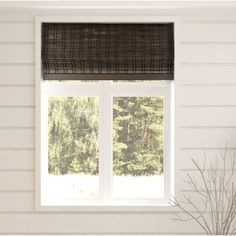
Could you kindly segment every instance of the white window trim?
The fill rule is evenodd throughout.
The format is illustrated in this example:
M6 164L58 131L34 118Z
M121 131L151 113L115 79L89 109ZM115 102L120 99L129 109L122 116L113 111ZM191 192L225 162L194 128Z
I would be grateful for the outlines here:
M155 23L173 22L175 26L175 81L178 73L177 59L178 51L177 43L178 41L177 33L178 19L175 17L156 17L148 20L141 17L127 18L120 20L110 17L106 19L99 17L95 19L86 19L86 17L36 17L36 23L35 28L36 40L35 83L35 99L36 103L35 116L36 130L35 135L35 144L36 154L35 168L36 172L35 183L36 188L35 201L36 210L41 211L111 211L126 211L130 212L145 211L151 212L156 211L168 211L170 206L169 203L169 197L174 195L174 155L175 151L174 138L174 86L173 81L170 86L165 82L161 84L149 83L142 83L142 87L136 83L112 83L106 81L102 83L93 83L63 84L63 88L61 83L54 83L51 85L47 82L42 82L41 73L41 24L45 22L104 22L108 23L117 22L131 23L132 22L149 23L157 22ZM134 200L130 200L130 205L128 200L123 201L110 204L102 205L93 204L76 206L41 206L41 174L43 170L41 166L46 164L45 161L48 158L41 158L42 153L47 153L45 142L45 137L47 137L47 122L44 117L47 117L46 99L48 95L59 96L67 95L74 96L99 96L99 91L103 91L103 95L100 99L101 103L111 102L110 93L114 96L165 96L164 114L172 114L163 119L168 130L165 127L164 143L164 170L165 180L164 188L165 198L153 201L148 198L148 202L143 200L141 205ZM107 158L112 151L112 137L106 136L107 138L99 134L100 146L99 157L103 152ZM111 106L112 105L104 106L99 107L99 119L106 119L106 126L98 128L105 130L107 133L111 131L106 131L108 126L112 127L112 114L101 109ZM105 164L111 167L113 163L111 159L99 158L99 169ZM109 189L102 181L99 184L101 188ZM122 94L118 93L117 86L122 87ZM107 149L101 148L105 142ZM98 88L98 86L103 86L104 90ZM105 172L105 175L110 175L110 172ZM110 196L104 196L106 200ZM44 104L44 108L42 110L42 104ZM107 119L107 114L111 116ZM111 123L107 125L107 120ZM112 183L107 182L110 186ZM102 114L106 114L104 118ZM132 93L129 92L133 89ZM101 179L105 177L104 175Z

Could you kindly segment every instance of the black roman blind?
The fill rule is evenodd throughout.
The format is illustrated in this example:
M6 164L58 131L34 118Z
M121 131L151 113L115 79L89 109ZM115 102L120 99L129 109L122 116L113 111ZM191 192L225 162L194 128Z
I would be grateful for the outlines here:
M132 80L174 80L174 23L146 24L113 24L69 23L42 23L42 48L41 52L43 80Z

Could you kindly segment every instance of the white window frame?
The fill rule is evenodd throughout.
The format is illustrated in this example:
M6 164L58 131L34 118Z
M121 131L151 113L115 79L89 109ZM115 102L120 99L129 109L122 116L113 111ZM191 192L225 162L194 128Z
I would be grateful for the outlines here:
M42 80L41 71L41 26L43 22L96 22L105 23L121 22L120 20L116 20L111 18L103 20L100 19L92 20L76 17L36 17L36 24L36 81L35 86L36 92L36 112L35 116L36 124L36 160L35 164L36 174L35 182L36 188L36 210L43 211L161 211L169 210L169 198L174 195L174 155L175 151L174 138L174 81L152 82L144 82L140 83L134 82L114 82L110 81L70 83L67 82L63 83L51 83ZM47 109L48 96L99 96L99 189L102 194L99 202L83 201L79 201L71 205L68 202L66 206L57 206L56 204L51 206L42 206L41 201L42 187L41 183L45 181L44 177L47 171L48 148ZM113 118L112 109L112 98L117 96L125 97L134 96L164 96L164 164L164 198L158 199L124 199L111 201L112 179L113 172L112 165L112 122ZM135 22L144 23L165 23L170 22L175 24L175 81L177 72L176 60L177 30L177 19L170 17L158 17L150 20L140 19L125 19L121 21L127 23Z

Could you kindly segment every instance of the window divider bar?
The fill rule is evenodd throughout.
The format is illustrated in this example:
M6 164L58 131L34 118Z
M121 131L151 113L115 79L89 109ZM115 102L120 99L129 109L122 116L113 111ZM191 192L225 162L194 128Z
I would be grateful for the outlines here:
M99 98L99 149L100 147L99 154L99 165L100 187L100 192L102 200L107 203L111 201L112 197L112 177L113 167L112 152L113 148L112 143L112 101L110 91L110 82L103 82L103 90Z

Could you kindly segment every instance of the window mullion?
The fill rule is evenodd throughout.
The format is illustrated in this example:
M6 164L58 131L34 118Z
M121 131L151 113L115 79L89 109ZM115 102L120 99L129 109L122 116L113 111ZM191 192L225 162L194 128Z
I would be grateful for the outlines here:
M112 102L110 90L110 82L103 82L103 88L101 92L100 98L99 117L99 141L100 145L99 158L99 162L100 184L100 192L102 200L107 203L111 201L112 195L112 171L113 167L112 158Z

